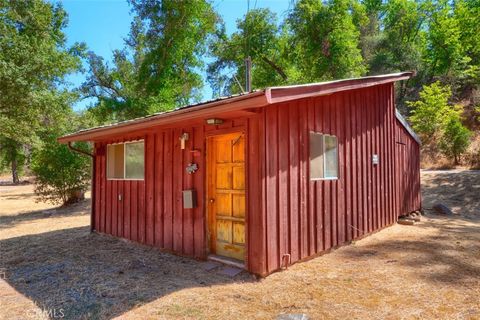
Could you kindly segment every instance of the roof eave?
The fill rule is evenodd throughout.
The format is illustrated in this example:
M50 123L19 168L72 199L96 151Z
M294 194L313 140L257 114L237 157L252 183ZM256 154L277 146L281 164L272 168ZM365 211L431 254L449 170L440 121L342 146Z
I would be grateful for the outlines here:
M396 109L396 114L395 112L396 118L405 129L416 142L420 145L421 145L421 141L420 139L413 129L408 123L406 119L402 116L398 109Z
M414 75L414 72L403 72L397 73L359 78L355 78L343 80L338 80L327 82L312 84L277 87L273 87L269 88L270 98L270 103L276 103L294 100L311 97L326 95L342 91L354 90L399 81L409 79Z
M331 94L337 92L364 88L408 79L414 75L413 71L376 76L332 81L328 82L289 86L275 87L270 87L262 90L224 99L217 100L196 105L160 114L153 115L141 118L101 127L81 131L58 138L58 142L65 143L76 141L94 141L99 140L107 136L111 136L152 127L211 116L232 111L236 111L244 109L263 107L270 104L294 100Z
M246 108L254 108L263 106L268 104L268 100L265 91L258 91L224 100L221 100L186 108L138 119L130 121L123 122L109 126L91 129L60 137L56 140L60 143L66 143L76 141L94 141L100 139L106 135L110 136L137 130L147 129L153 126L158 126L166 123L170 124L214 115L220 112L224 113L231 111L240 110Z

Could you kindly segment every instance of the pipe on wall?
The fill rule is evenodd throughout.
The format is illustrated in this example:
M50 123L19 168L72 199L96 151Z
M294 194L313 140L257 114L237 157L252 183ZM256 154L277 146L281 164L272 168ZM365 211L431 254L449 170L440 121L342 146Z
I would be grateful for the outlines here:
M72 142L68 142L68 148L73 151L84 155L90 156L92 160L92 166L91 187L91 201L92 205L91 206L90 227L90 232L94 232L95 207L94 203L95 199L95 185L94 181L96 173L96 159L94 154L85 151L74 147L72 144Z

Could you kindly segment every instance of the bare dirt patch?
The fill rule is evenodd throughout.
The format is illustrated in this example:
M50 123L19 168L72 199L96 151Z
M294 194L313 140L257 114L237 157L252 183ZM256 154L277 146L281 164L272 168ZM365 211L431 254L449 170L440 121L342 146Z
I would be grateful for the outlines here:
M283 313L304 313L313 319L476 319L480 318L480 225L478 196L459 186L475 183L480 180L480 172L473 177L463 174L444 177L439 173L426 173L422 175L425 206L439 197L448 205L454 204L457 197L464 197L463 205L453 209L456 214L450 217L430 215L414 226L395 225L364 239L313 260L291 266L287 271L276 273L264 279L257 280L245 273L232 278L220 274L218 269L205 271L205 263L160 252L155 249L108 236L89 233L88 200L70 209L59 209L49 217L27 211L14 217L10 214L0 216L0 267L5 271L6 279L0 281L0 318L19 319L40 316L42 311L62 310L67 319L115 318L128 319L273 319ZM444 191L445 179L452 183L448 191ZM6 203L0 192L0 208Z
M423 207L427 212L432 212L431 209L436 203L444 203L454 212L456 216L475 219L480 217L480 170L448 170L444 171L422 171L422 201Z

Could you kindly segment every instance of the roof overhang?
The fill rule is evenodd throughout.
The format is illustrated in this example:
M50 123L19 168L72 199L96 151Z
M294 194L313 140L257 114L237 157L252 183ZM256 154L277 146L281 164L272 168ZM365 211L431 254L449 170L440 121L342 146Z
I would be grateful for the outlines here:
M269 103L275 103L311 97L326 95L338 92L364 88L408 79L413 76L413 72L401 72L403 73L398 73L349 79L337 80L333 81L300 85L275 87L268 88L266 89L269 94Z
M414 131L412 127L409 125L407 121L401 114L397 108L396 113L396 118L399 122L405 129L416 142L420 145L421 145L421 141L420 139Z
M103 137L122 134L134 131L163 125L176 123L194 119L200 119L230 112L264 107L271 104L331 94L337 92L364 88L408 79L413 76L413 72L404 72L391 74L325 82L291 86L271 87L264 90L213 100L180 108L170 111L99 127L83 130L58 138L59 143L66 143L76 141L92 141L99 140Z

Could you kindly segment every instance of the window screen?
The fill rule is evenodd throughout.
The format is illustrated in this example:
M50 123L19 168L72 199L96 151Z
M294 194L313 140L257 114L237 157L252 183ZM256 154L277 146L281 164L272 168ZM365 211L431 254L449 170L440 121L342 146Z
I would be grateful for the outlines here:
M322 134L315 132L310 132L310 179L314 180L321 179L334 179L338 178L338 145L336 136Z
M338 156L337 141L337 137L334 136L324 135L324 156L325 160L324 175L325 178L338 178Z
M310 132L310 178L313 179L323 178L324 176L323 143L323 135L318 133Z
M143 141L141 142L129 143L125 144L125 179L144 179L144 145Z
M125 143L117 144L107 145L107 179L125 179L140 180L144 179L144 144L143 140L138 142Z
M124 144L115 144L113 145L107 145L107 178L112 179L122 179L124 176Z

